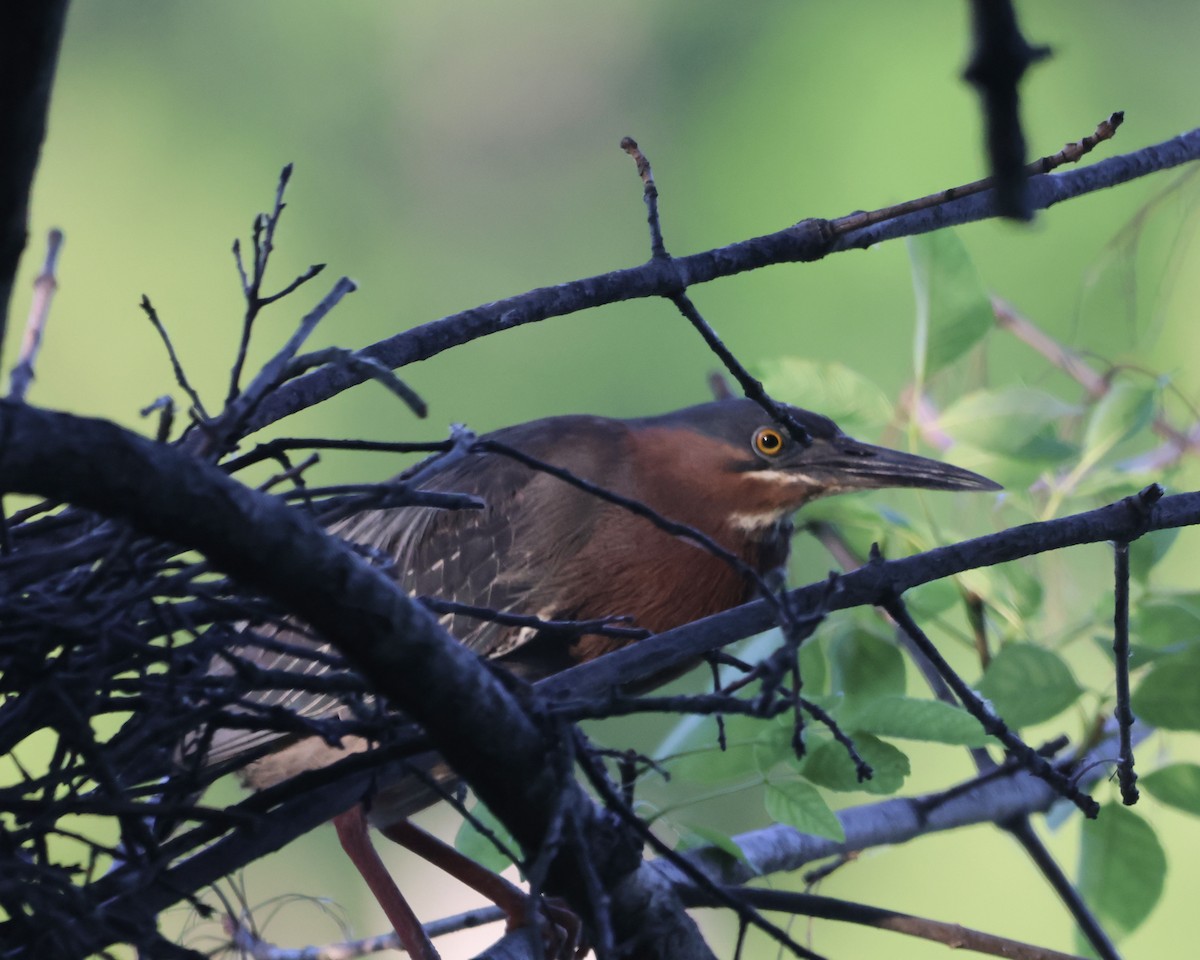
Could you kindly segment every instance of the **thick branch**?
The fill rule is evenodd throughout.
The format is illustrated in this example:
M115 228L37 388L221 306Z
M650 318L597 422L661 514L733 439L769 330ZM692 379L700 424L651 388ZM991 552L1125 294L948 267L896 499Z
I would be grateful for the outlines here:
M775 264L814 261L834 252L865 248L880 242L997 216L993 194L989 191L834 236L830 221L809 219L783 230L701 253L670 259L654 259L640 266L538 289L426 323L364 348L360 354L393 369L429 358L458 345L521 325L626 300L675 294L689 286ZM1200 130L1194 130L1168 141L1067 172L1030 178L1027 189L1032 210L1045 209L1060 202L1200 158ZM255 430L333 396L365 379L363 372L344 368L318 370L285 385L261 405L248 428Z
M566 809L582 819L588 850L562 843L546 881L546 891L564 897L586 920L593 918L581 860L585 856L609 889L617 941L637 944L639 957L711 957L698 931L672 897L653 887L653 875L641 870L637 846L601 814L573 780L563 785L544 761L555 749L549 733L538 727L509 690L468 651L443 632L432 615L380 571L367 565L348 547L281 502L244 487L208 465L107 423L0 402L0 490L50 496L126 520L140 531L203 552L214 566L285 606L335 644L375 687L422 725L433 744L528 851L537 851L557 811ZM132 921L147 920L142 903ZM84 953L106 944L84 943Z
M5 27L0 33L0 112L4 147L0 152L0 345L4 339L8 309L17 266L27 238L28 204L34 173L44 137L51 89L67 8L67 0L42 0L37 3L9 5L5 12Z
M838 579L838 589L830 596L825 581L795 590L790 595L795 614L802 615L824 600L832 611L877 601L893 589L900 591L967 570L1079 545L1132 537L1141 532L1200 523L1200 492L1162 498L1144 519L1126 501L1066 518L1030 524L911 557L861 568ZM539 682L537 692L553 699L585 698L646 679L663 670L693 662L707 652L774 626L774 615L766 602L759 601L656 636ZM272 828L249 837L234 836L177 867L172 877L180 889L193 890L227 873L235 865L279 848L338 813L359 797L372 774L360 772L356 777L323 784L318 791L297 791L272 818ZM379 778L386 781L391 774L377 770Z
M718 884L741 884L763 875L797 870L810 863L846 852L902 843L933 833L989 822L1002 824L1016 818L1047 811L1061 797L1051 786L1027 771L1018 769L1002 779L980 779L972 788L922 796L892 799L848 808L837 812L846 836L842 842L799 832L781 823L733 837L745 855L745 860L736 860L717 848L703 848L686 856ZM1090 770L1093 781L1107 772L1103 762L1114 757L1111 737L1075 766ZM690 883L681 871L662 860L654 864L675 883L683 885ZM1140 736L1149 735L1143 727Z

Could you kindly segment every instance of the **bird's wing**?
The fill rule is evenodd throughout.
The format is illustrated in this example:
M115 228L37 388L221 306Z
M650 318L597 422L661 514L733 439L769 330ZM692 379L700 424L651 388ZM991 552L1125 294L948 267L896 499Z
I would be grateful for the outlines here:
M392 574L409 593L501 613L516 613L551 618L563 615L553 573L557 564L572 555L589 534L588 510L564 508L563 503L588 498L583 492L562 489L563 483L498 454L483 454L470 457L423 483L425 489L472 494L485 502L480 510L447 510L424 508L364 512L333 527L333 533L392 558ZM450 634L481 656L492 657L507 653L533 634L531 628L503 624L461 612L440 614L439 621Z
M410 507L363 511L333 525L329 532L391 560L391 573L409 593L502 612L513 612L551 619L571 616L554 584L553 569L573 556L589 535L592 496L498 454L473 454L422 477L422 489L475 495L485 502L481 510ZM303 675L330 671L331 644L300 630L258 627L256 632L266 639L240 646L210 667L210 674L234 673L239 659L261 668ZM462 643L484 657L506 656L535 637L536 629L502 624L459 612L440 615L440 623ZM351 709L341 694L308 690L276 689L253 691L242 700L252 710L283 709L300 718L348 716ZM220 728L212 732L203 763L210 766L264 750L270 744L293 737L278 731ZM554 459L538 447L569 442L570 434L523 437L516 428L496 435L536 456ZM596 455L606 457L612 452L601 446Z

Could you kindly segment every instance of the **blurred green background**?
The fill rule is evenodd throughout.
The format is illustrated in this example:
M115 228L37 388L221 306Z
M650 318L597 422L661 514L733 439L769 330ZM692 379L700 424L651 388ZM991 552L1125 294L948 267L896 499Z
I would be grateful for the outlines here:
M55 305L31 400L152 430L136 411L175 386L161 347L136 305L143 292L157 305L191 377L212 407L220 405L240 319L240 297L229 245L269 203L281 165L297 164L268 287L279 287L311 262L329 262L329 273L261 319L254 357L268 356L338 274L362 285L320 328L312 344L357 347L428 320L522 291L642 262L649 253L639 181L617 142L632 134L649 154L658 180L668 249L682 255L779 229L807 216L833 217L918 196L984 175L976 97L958 78L969 45L965 3L768 2L446 3L78 0L71 13L33 207L32 235L4 358L11 365L46 230L58 225L67 235ZM1029 226L987 222L960 230L985 282L1052 334L1079 348L1167 375L1186 396L1196 396L1194 196L1183 189L1146 208L1180 173L1172 172L1056 207ZM417 422L377 385L365 385L277 427L285 434L438 439L455 420L481 430L561 411L633 416L705 399L713 358L668 304L641 301L533 325L479 341L402 371L432 407L428 421ZM1032 157L1055 152L1119 108L1127 123L1097 158L1159 141L1200 123L1193 101L1200 5L1184 1L1137 5L1108 0L1020 4L1026 35L1055 49L1023 85L1025 126ZM850 364L895 398L912 373L913 296L905 245L893 242L877 249L730 278L691 291L697 305L747 364L795 355ZM980 828L868 855L821 890L1069 950L1071 926L1013 844L993 829ZM330 897L345 906L358 933L383 929L326 829L246 873L250 903L288 892ZM1193 898L1200 841L1195 822L1156 810L1172 865L1167 894L1148 924L1126 943L1130 958L1179 955L1173 943ZM940 948L826 924L814 931L813 947L836 958L883 950L895 958L932 956ZM1044 363L1020 345L993 339L986 370L991 384L1057 382ZM312 904L292 905L266 933L288 943L323 942L339 932ZM425 918L460 909L467 899L445 881L423 873L414 900ZM331 461L328 480L387 476L397 464L379 459ZM917 782L928 789L968 772L962 762ZM1073 865L1073 834L1064 829L1054 848ZM435 810L426 822L453 831L453 817ZM1122 232L1144 210L1144 231Z

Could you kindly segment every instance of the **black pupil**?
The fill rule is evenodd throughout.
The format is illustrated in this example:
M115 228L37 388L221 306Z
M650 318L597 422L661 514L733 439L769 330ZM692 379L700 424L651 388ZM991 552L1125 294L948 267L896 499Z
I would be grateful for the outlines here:
M778 435L772 432L765 432L760 439L760 444L764 450L772 450L777 449L780 441Z

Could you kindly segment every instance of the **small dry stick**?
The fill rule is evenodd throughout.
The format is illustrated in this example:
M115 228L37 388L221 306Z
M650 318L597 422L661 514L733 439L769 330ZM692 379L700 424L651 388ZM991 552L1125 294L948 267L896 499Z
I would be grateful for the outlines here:
M657 260L667 258L660 222L658 208L658 194L650 163L633 138L627 136L621 140L620 147L635 161L638 173L644 183L644 199L648 212L648 223L651 235L652 258Z
M1082 356L1046 333L1005 300L994 296L990 300L997 325L1025 343L1082 386L1092 400L1099 400L1111 390L1111 377L1097 373ZM1156 413L1152 423L1153 430L1167 442L1163 445L1137 459L1138 464L1149 469L1160 469L1176 461L1182 453L1200 454L1200 436L1178 429L1168 422L1164 414Z
M288 948L277 946L262 939L246 925L230 916L225 919L226 931L233 946L255 960L348 960L387 950L396 950L401 947L394 932L357 940L317 947ZM497 907L484 907L422 925L430 939L458 931L477 927L504 919L504 913Z
M18 361L11 373L9 398L22 403L29 386L34 378L34 369L48 319L51 303L57 288L56 270L64 236L61 230L53 229L48 234L46 255L41 272L34 283L34 293L25 329Z
M778 911L864 925L917 937L951 947L1014 960L1081 960L1077 956L1026 943L992 935L963 926L812 894L760 888L746 888L731 892L761 910Z
M855 213L829 222L832 234L836 236L909 213L929 208L970 195L980 193L993 188L994 184L993 178L986 178L900 204L878 210ZM1026 172L1029 176L1047 173L1067 163L1076 162L1100 143L1111 138L1124 119L1124 112L1118 111L1099 124L1093 134L1079 141L1070 143L1056 154L1039 159L1026 166Z
M148 296L144 295L139 305L149 320L165 346L178 385L185 391L192 403L194 415L203 420L208 419L202 400L189 381L167 332Z

